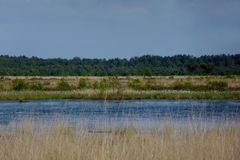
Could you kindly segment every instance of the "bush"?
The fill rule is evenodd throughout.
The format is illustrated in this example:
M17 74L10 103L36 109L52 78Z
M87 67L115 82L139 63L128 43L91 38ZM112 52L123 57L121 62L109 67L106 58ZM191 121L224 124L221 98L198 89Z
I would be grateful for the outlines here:
M104 78L105 79L102 79L99 83L99 89L104 90L105 90L110 87L110 84L108 80Z
M44 82L44 85L48 85L52 84L48 81Z
M3 90L4 88L2 84L0 84L0 90Z
M12 86L13 90L18 90L16 91L28 89L28 83L23 81L24 80L13 80L12 82Z
M216 90L223 90L227 89L228 85L228 83L224 81L212 81L208 82L208 84L206 86L207 89Z
M148 83L145 85L145 89L150 90L163 90L168 89L168 88L161 84L152 84Z
M100 88L97 86L99 86L97 81L96 81L92 83L90 87L94 89Z
M79 82L78 88L81 89L83 89L87 87L87 83L86 79L80 79Z
M118 77L116 76L114 77L109 77L108 82L109 80L109 87L113 89L113 93L114 92L116 88L117 89L119 90L120 86L120 82Z
M194 89L193 85L189 82L182 83L176 82L175 84L174 82L173 89L178 90L193 90Z
M68 82L63 79L61 79L57 86L57 89L60 90L70 90L71 88L71 87Z
M146 85L144 85L144 83L138 79L131 79L133 80L129 80L128 85L129 88L139 90L145 90L146 89Z
M34 83L32 84L28 87L32 90L43 90L43 85L40 83Z

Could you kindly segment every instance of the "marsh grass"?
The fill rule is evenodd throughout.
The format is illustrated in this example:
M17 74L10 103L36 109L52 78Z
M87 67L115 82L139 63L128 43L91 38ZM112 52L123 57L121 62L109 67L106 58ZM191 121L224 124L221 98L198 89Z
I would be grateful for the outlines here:
M56 90L57 89L58 90L62 90L62 91L66 90L70 90L71 88L70 84L66 81L66 80L62 79L58 82Z
M103 133L90 133L85 130L78 131L70 127L66 124L61 123L57 125L53 126L48 129L43 129L39 133L40 128L33 125L30 123L26 122L13 132L0 132L0 159L5 160L160 160L232 160L238 160L240 156L240 132L239 128L232 126L220 128L213 128L209 129L203 128L198 128L182 129L166 125L166 126L160 129L155 129L144 132L140 132L135 128L132 127L119 129L111 129L111 132Z
M4 78L0 79L0 81L4 86L5 90L20 90L32 90L32 88L27 86L21 85L24 83L29 85L37 83L41 83L43 86L43 90L59 90L63 89L59 85L63 80L68 83L70 87L63 88L73 90L78 88L79 89L85 89L83 88L92 89L98 89L102 86L100 85L101 81L105 81L109 88L115 89L120 88L126 89L145 90L190 90L195 91L212 90L216 90L235 91L240 89L240 76L227 76L229 77L223 76L172 76L168 77L160 76L145 77L141 76L121 77L110 76L108 77L73 77L69 76L63 77L32 77L16 76L18 77L10 76L5 76ZM15 88L13 82L18 82L20 86Z
M42 99L78 99L82 98L91 99L240 99L240 80L239 76L223 77L225 76L189 76L151 77L134 76L130 77L53 77L13 77L4 77L0 82L0 100L19 100Z
M144 91L128 90L114 91L110 89L105 90L93 89L86 89L82 90L60 91L1 91L0 94L0 100L23 100L46 99L107 99L111 100L132 99L217 99L215 100L228 99L239 100L240 98L240 92L236 91L210 91L206 92L194 91Z
M0 83L0 91L4 90L3 84Z

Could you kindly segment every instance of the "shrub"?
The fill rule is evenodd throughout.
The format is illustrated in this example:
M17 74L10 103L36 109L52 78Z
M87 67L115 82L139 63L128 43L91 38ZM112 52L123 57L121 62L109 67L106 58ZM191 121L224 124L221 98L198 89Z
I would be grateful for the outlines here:
M178 90L193 90L194 89L193 85L189 82L186 82L182 83L176 82L175 84L174 82L173 89Z
M129 80L128 85L129 88L138 90L142 90L146 89L146 85L144 85L144 83L138 79L131 79L133 80Z
M32 84L28 87L32 90L43 90L43 85L40 83L34 83Z
M2 84L0 84L0 90L3 90L4 88Z
M96 81L92 83L91 88L95 89L100 88L97 86L99 86L97 81Z
M71 88L71 87L68 82L63 79L61 79L58 84L57 87L58 90L70 90Z
M145 82L145 89L150 90L159 90L163 87L159 85L158 86L156 79L154 78L144 78Z
M16 80L18 79L12 81L12 86L13 90L21 90L28 89L28 83L23 81L24 80Z
M152 84L148 83L145 85L145 89L150 90L163 90L168 89L168 88L161 84Z
M110 84L108 80L104 78L105 79L102 79L99 83L99 87L101 90L105 90L110 87Z
M216 90L223 90L227 89L228 85L229 84L225 81L211 81L207 83L206 87L207 89Z
M52 84L48 81L44 82L44 85L48 85Z
M80 79L79 82L78 87L79 89L83 89L87 87L87 83L86 79Z
M107 91L107 90L110 86L109 80L108 80L104 78L105 79L103 79L99 82L97 83L96 81L95 84L99 90L99 95L98 96L103 98L106 99L107 99L107 95L108 95L106 91Z
M116 75L115 77L109 77L108 82L109 80L109 87L113 89L113 93L117 88L119 91L120 85L119 79Z
M235 78L235 76L233 75L227 75L223 77L227 78Z

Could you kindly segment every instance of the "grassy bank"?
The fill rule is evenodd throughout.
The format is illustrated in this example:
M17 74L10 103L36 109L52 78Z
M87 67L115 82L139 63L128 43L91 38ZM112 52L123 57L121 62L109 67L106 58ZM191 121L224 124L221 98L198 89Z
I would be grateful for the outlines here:
M0 100L19 100L42 99L79 99L83 98L90 99L240 99L240 76L169 76L145 77L141 76L137 77L136 76L128 77L22 77L6 76L0 78Z
M240 76L167 76L145 77L141 76L119 77L73 77L69 76L65 77L32 77L16 76L18 77L10 76L6 76L4 77L0 77L0 91L23 90L53 90L51 91L62 90L91 89L112 89L117 90L121 89L148 90L179 90L202 91L216 90L223 91L235 91L240 90Z
M239 148L240 148L240 129L235 126L215 129L197 128L192 127L188 129L181 129L168 126L160 129L156 129L143 133L139 133L135 128L117 129L113 129L108 133L93 134L82 131L77 132L73 129L67 126L60 125L40 132L27 123L14 132L0 132L0 159L5 160L97 160L160 160L228 160L238 160L240 156Z
M107 99L114 99L118 100L125 99L216 99L214 100L228 99L239 100L240 98L240 92L235 91L229 92L231 91L210 91L206 92L192 91L142 91L128 90L120 92L105 91L99 90L75 90L73 91L8 91L0 92L0 100L24 100L47 99Z

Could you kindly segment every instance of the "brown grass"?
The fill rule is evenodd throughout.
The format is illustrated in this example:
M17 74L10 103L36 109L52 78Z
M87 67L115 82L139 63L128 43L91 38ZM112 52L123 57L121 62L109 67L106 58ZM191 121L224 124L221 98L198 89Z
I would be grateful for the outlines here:
M232 127L217 129L199 129L195 128L187 129L182 129L171 127L165 127L161 129L140 133L135 128L119 129L111 130L111 133L89 133L85 131L77 131L64 125L61 125L40 131L33 128L29 123L25 123L22 127L14 132L1 132L0 137L0 159L3 160L238 160L240 156L240 128Z

